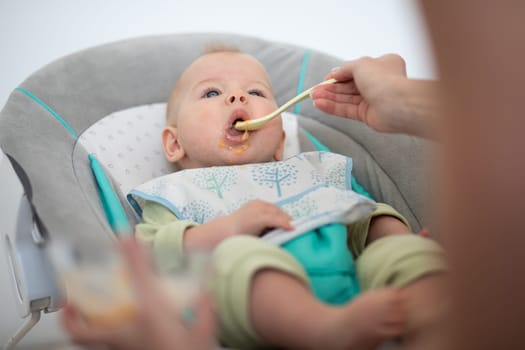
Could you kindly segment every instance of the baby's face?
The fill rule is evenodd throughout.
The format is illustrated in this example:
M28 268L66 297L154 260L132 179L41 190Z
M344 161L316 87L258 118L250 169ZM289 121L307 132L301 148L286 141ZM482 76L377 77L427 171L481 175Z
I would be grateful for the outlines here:
M176 102L174 106L173 120L168 122L176 128L177 138L180 145L184 150L184 156L178 161L183 168L203 167L217 165L257 163L281 159L284 137L281 118L276 118L262 128L247 134L232 128L236 121L254 119L268 114L277 108L266 71L257 60L246 54L231 52L221 52L201 56L184 72L177 86Z

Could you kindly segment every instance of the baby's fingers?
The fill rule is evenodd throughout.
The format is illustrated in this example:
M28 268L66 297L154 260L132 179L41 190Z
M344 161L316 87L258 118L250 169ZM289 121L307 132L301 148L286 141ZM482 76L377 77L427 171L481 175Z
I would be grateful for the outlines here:
M292 217L280 208L276 206L272 205L272 207L267 208L262 214L261 219L263 220L267 227L277 228L281 228L287 230L292 230L293 226L291 223Z
M254 220L251 222L258 222L258 226L267 227L276 227L288 230L294 229L291 223L292 217L285 212L281 208L274 204L259 200L255 200L250 202L245 206L247 210L246 214L250 216L249 220Z

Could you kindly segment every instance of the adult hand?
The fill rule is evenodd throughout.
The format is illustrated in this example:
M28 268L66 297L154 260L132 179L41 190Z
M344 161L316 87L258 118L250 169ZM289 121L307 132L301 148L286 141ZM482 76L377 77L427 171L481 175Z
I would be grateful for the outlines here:
M196 317L191 324L184 324L181 308L174 302L165 286L153 272L145 249L132 238L126 238L121 241L122 252L130 272L136 294L136 311L133 317L117 325L109 327L86 322L74 305L69 304L65 306L61 316L61 324L75 342L87 345L105 345L114 350L138 350L142 349L167 350L187 349L210 350L213 344L214 322L211 304L207 297L203 295L197 301L194 310Z
M335 78L339 83L319 86L312 94L314 105L321 110L327 113L361 121L377 131L386 132L398 132L396 113L399 96L399 84L406 79L405 61L398 55L388 54L377 58L364 57L356 60L346 62L328 74L327 79Z

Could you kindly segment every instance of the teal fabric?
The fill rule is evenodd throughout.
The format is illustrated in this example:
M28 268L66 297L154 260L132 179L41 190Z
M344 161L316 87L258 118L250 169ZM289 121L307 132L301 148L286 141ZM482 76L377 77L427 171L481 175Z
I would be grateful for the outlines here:
M375 200L371 195L369 192L367 192L365 188L357 182L356 178L352 175L351 176L351 186L352 190L370 199L371 200L375 201Z
M110 182L98 160L91 154L89 156L90 164L99 189L100 196L107 219L115 234L120 235L131 233L131 228L123 208L116 194L112 188Z
M347 229L345 225L337 223L327 225L306 233L290 241L284 243L282 247L294 256L303 266L307 274L316 297L323 302L334 305L341 305L346 303L356 296L360 291L354 264L353 257L347 246Z

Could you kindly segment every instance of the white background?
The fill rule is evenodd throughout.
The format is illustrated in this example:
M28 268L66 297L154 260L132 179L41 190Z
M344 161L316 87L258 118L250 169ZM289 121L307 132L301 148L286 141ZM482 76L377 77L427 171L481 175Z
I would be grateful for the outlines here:
M400 53L405 59L409 76L416 78L431 78L435 76L427 34L415 0L323 0L319 1L277 0L246 1L234 0L213 1L209 0L158 0L140 1L118 0L0 0L0 109L4 105L11 91L33 72L53 60L81 49L117 40L146 35L183 32L224 32L244 34L301 45L326 52L344 59L353 59L364 55L375 56L390 52ZM21 322L16 313L13 303L13 296L7 276L5 253L2 246L0 250L0 346ZM26 338L22 343L31 347L39 343L64 337L56 328L56 314L47 315ZM0 209L9 203L0 198Z

